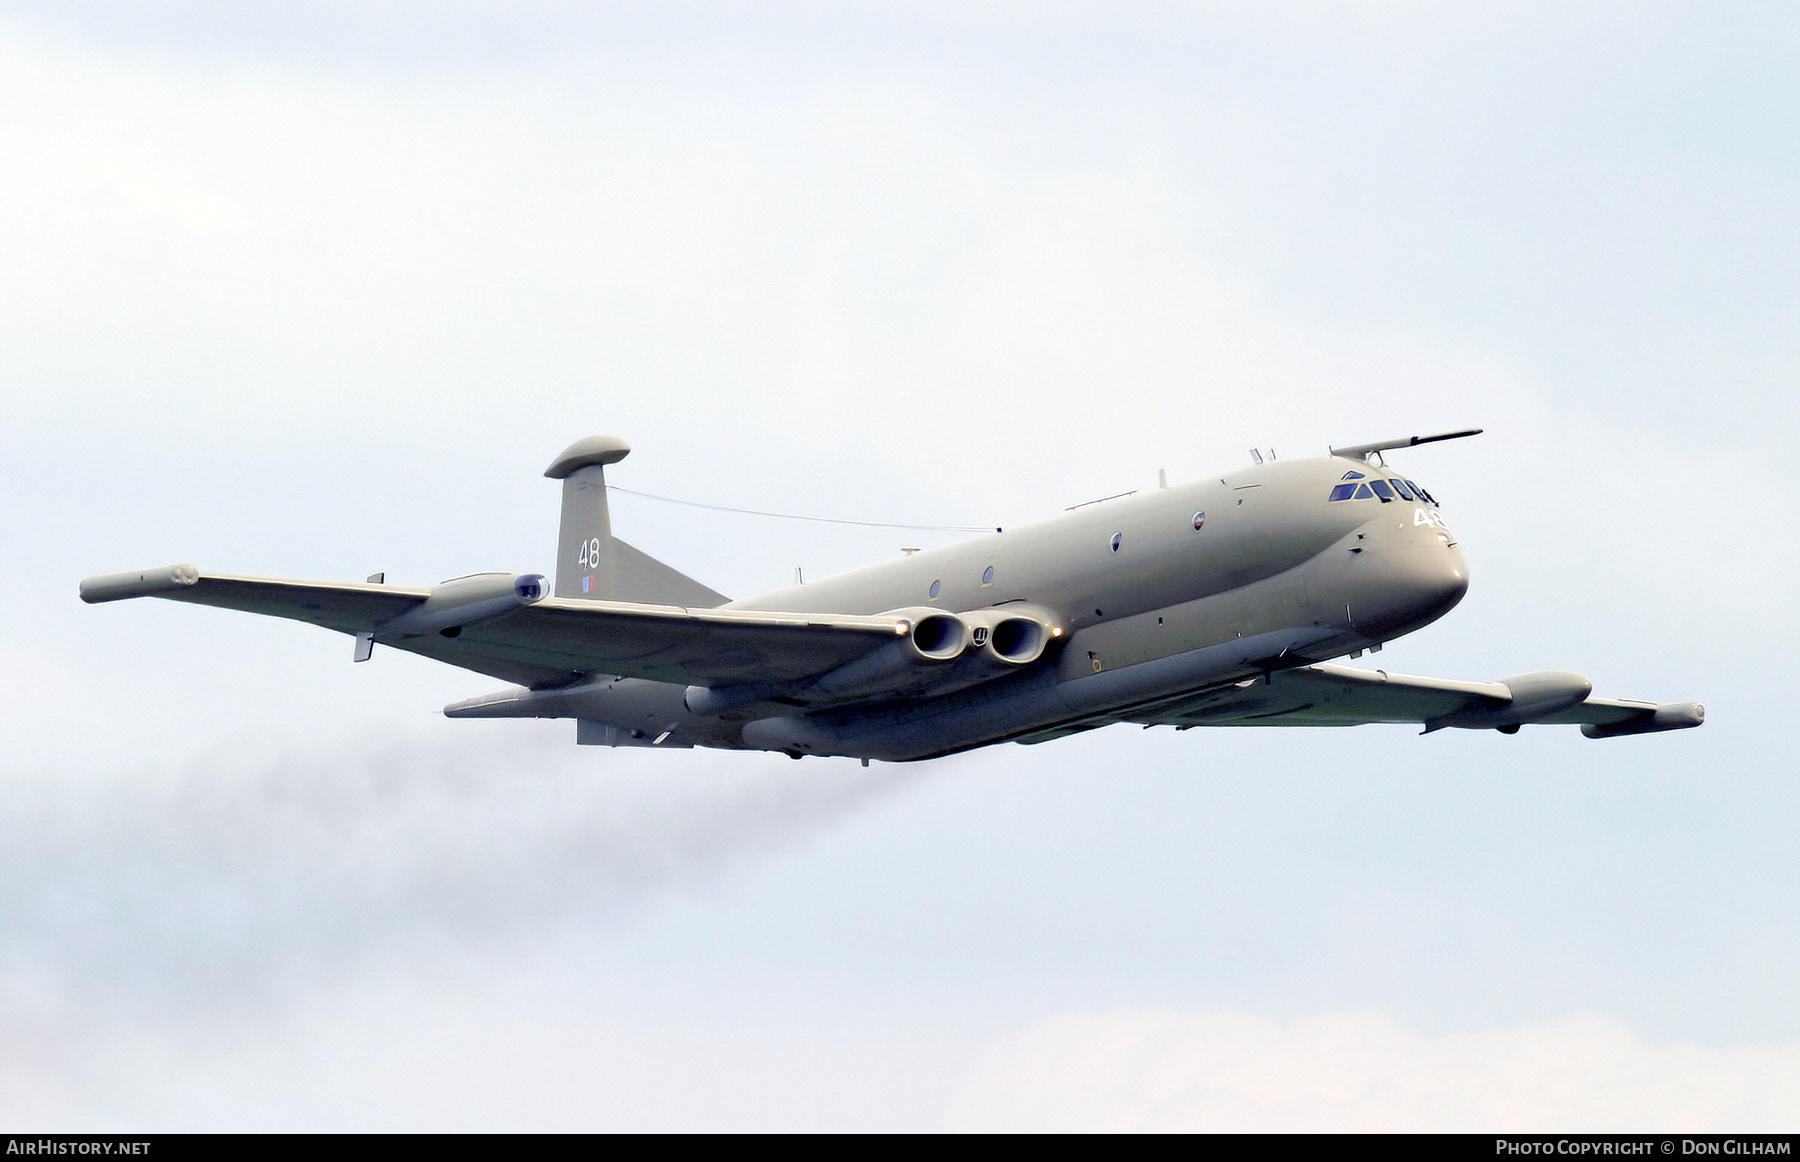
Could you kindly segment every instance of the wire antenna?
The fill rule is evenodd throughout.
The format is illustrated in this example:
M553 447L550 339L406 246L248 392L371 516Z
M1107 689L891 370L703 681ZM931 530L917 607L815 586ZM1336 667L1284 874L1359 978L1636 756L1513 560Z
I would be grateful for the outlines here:
M771 518L867 527L902 529L920 531L943 531L984 533L989 530L984 527L962 526L944 526L853 520L755 510L673 498L608 484L608 490L658 501L709 510Z

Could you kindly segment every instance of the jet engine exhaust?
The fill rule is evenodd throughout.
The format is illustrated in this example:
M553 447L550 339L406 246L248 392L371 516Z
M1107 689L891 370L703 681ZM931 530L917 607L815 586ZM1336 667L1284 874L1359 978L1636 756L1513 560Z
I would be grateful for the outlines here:
M1058 618L1048 610L1035 606L1011 605L1004 607L967 611L960 616L970 625L973 639L979 650L981 660L991 666L1015 667L1028 665L1038 660L1056 635Z

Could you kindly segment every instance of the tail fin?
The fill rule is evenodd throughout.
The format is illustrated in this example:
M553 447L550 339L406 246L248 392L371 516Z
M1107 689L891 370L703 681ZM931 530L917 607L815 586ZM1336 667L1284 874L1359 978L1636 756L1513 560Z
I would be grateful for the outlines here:
M604 466L620 461L631 452L627 442L613 436L591 436L569 446L543 475L564 482L554 596L713 608L729 599L612 536Z

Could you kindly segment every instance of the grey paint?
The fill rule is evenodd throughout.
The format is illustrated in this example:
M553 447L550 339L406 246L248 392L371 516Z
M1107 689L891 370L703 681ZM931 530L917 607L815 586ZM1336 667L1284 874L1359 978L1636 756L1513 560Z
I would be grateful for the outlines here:
M574 717L579 744L700 746L907 761L1005 741L1040 742L1112 723L1195 725L1350 725L1375 721L1510 731L1530 722L1580 723L1591 738L1698 726L1700 707L1595 699L1582 676L1549 671L1487 684L1416 678L1322 664L1420 629L1455 607L1469 583L1458 541L1433 500L1327 499L1339 482L1392 479L1379 453L1474 432L1358 445L1357 454L1261 463L1229 474L1083 506L1052 519L734 602L612 537L604 472L631 450L617 437L591 437L570 446L544 474L564 484L554 598L530 601L529 578L462 579L430 590L210 576L188 566L90 579L81 588L88 602L149 595L286 616L354 634L376 632L397 647L523 684L445 708L451 718Z
M562 504L554 595L558 597L600 599L709 608L725 604L727 598L612 536L604 466L620 462L631 452L628 443L614 436L592 436L569 445L544 473L545 477L562 481Z

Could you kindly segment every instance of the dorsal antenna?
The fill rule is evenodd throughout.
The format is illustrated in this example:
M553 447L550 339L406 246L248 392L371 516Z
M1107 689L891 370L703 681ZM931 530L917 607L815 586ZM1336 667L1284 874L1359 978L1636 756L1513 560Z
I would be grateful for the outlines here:
M1329 451L1331 455L1343 457L1367 460L1371 455L1389 450L1466 437L1482 434L1483 429L1472 429L1427 436L1415 436L1341 448L1331 447Z

